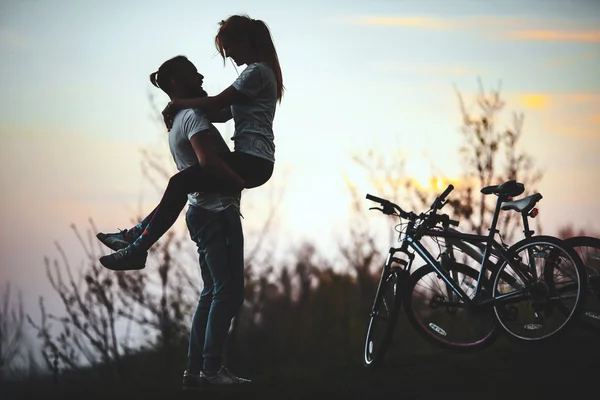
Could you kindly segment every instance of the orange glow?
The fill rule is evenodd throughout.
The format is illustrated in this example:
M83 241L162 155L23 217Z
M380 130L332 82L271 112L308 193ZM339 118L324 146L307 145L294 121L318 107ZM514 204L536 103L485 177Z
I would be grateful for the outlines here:
M520 100L526 107L534 109L542 109L548 106L549 100L549 96L542 94L531 94L527 95L524 95Z
M512 39L527 40L563 41L588 42L596 43L600 42L600 31L567 31L545 30L533 30L531 31L515 31L507 33L507 37Z

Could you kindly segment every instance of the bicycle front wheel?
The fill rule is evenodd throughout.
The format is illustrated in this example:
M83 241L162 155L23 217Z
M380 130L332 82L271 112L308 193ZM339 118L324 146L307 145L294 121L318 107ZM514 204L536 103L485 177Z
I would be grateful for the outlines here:
M403 280L402 278L406 272L393 267L387 275L382 276L369 319L366 335L364 350L363 363L365 367L370 368L377 367L381 362L390 344L395 326L401 306L401 298L400 293Z
M585 236L577 236L566 239L564 242L573 247L578 254L585 266L586 272L588 279L588 286L586 299L580 319L584 327L600 330L600 238Z
M495 273L493 280L494 312L499 323L510 338L519 341L532 343L546 341L554 337L571 325L581 309L587 281L584 268L580 258L573 249L560 239L548 236L536 236L522 240L507 250L512 263L504 262Z
M426 339L442 348L464 351L480 349L492 343L496 337L497 323L490 306L469 305L460 299L457 295L431 266L425 265L416 270L412 275L407 286L405 304L407 318L418 333ZM472 300L475 296L479 271L461 263L453 263L447 267L449 275L453 278L454 283ZM483 280L483 290L490 294L489 281Z

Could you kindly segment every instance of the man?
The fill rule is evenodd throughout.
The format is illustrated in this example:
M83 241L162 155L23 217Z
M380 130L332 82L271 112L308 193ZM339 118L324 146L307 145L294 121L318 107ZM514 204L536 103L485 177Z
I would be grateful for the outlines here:
M202 279L205 284L191 325L188 355L188 367L184 373L183 382L184 389L191 389L209 385L227 385L251 382L231 374L222 364L222 355L230 324L244 300L243 247L243 235L239 213L241 192L232 192L193 193L188 195L189 208L186 214L186 221L191 238L197 245ZM169 135L169 148L179 171L198 163L205 167L218 169L222 165L217 161L220 153L230 151L219 132L202 111L195 109L183 109L176 114ZM163 63L157 72L150 75L151 82L173 98L193 98L207 95L202 87L203 77L186 57L178 56ZM125 248L141 234L152 217L152 213L133 229L111 234L98 233L97 238L113 250Z

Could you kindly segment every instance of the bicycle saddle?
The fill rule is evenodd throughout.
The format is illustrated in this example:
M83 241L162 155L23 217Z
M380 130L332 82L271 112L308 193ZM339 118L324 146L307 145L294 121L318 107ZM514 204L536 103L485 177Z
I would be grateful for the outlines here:
M488 186L482 189L481 188L481 193L485 195L492 194L502 195L506 195L512 197L517 196L523 193L525 189L523 184L519 183L514 180L510 180L498 185L492 186Z
M511 201L504 202L501 207L502 210L512 210L523 213L527 213L532 210L536 203L544 197L539 193L534 194L526 197L522 199Z

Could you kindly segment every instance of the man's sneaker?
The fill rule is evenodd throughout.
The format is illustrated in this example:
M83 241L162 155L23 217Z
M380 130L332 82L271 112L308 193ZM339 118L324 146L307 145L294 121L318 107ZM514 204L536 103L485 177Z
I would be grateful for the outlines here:
M201 373L197 374L194 374L186 370L183 376L183 383L182 390L197 390L207 386L208 384L205 378L201 377Z
M126 247L133 243L133 240L128 240L128 236L132 235L127 235L128 231L126 228L125 230L121 230L117 233L110 233L106 234L101 232L96 235L96 236L101 242L112 250L117 251Z
M201 372L200 376L206 380L209 385L234 385L238 384L251 383L251 380L238 377L229 371L226 367L222 366L217 374L211 375L204 372Z
M136 270L143 269L147 258L148 252L144 250L140 250L134 246L129 246L114 253L100 257L99 261L105 268L116 271L131 270Z

